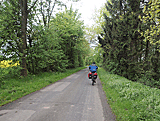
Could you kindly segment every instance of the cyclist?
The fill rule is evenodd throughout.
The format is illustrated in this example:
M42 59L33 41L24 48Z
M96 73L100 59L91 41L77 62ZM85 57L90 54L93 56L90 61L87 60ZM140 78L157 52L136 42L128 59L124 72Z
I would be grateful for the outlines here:
M94 61L89 67L89 70L93 73L95 73L97 71L98 67L95 63Z

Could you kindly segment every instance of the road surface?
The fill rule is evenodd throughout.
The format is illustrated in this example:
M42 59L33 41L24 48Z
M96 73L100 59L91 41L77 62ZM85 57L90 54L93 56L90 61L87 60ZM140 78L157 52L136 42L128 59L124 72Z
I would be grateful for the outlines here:
M111 109L107 103L104 93L102 90L101 84L99 79L97 79L97 83L93 86L91 84L91 80L89 80L87 76L88 72L88 69L84 69L63 79L40 90L15 101L4 106L0 107L0 121L115 121L115 116L111 113Z

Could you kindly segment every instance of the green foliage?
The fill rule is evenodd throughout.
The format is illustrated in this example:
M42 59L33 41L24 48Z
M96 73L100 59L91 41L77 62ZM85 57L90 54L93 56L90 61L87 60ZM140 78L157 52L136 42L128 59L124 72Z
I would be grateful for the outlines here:
M103 88L103 89L105 92L109 103L111 107L113 112L115 113L117 120L123 120L127 121L131 120L135 121L140 120L154 121L153 120L157 121L160 120L160 114L159 116L160 110L160 90L159 90L156 88L152 88L148 86L146 86L140 83L130 81L127 79L123 77L113 74L111 74L105 71L104 69L100 68L98 70L98 74L102 82Z
M86 65L91 65L95 60L93 56L87 56L85 61Z
M52 31L46 29L44 32L43 27L38 27L39 31L34 32L35 38L33 38L32 42L29 47L28 51L27 62L27 67L30 73L36 73L46 71L65 71L65 70L67 66L67 62L68 62L65 58L64 52L61 50L60 45L57 39L58 39L57 33L52 34Z
M150 0L150 1L147 6L144 7L143 12L145 15L141 17L140 15L140 17L142 21L146 24L150 25L149 29L145 30L146 31L141 33L143 37L144 36L145 37L144 41L146 42L147 41L151 41L149 42L153 45L158 45L159 48L160 44L160 38L159 40L160 34L160 27L159 29L160 23L160 2L157 0ZM158 48L157 49L160 51Z
M103 32L99 36L98 38L102 48L104 52L103 57L103 65L105 65L105 69L106 69L113 73L124 76L125 77L134 81L139 81L139 79L145 77L145 78L149 78L150 82L150 86L159 87L159 83L158 83L160 76L160 54L157 49L160 48L155 43L152 47L152 43L148 40L144 41L144 39L147 37L140 33L144 33L147 29L151 31L151 25L154 23L150 21L145 22L140 20L139 16L148 16L147 14L145 15L142 10L142 5L145 6L146 4L149 6L151 5L139 0L129 0L125 1L121 0L114 1L116 0L112 0L106 4L106 8L109 13L109 15L104 13L105 23L106 24L102 24ZM151 11L151 9L144 9L144 11L152 12ZM153 85L151 80L155 80ZM145 20L145 17L141 17ZM146 73L150 71L150 74ZM157 7L158 9L158 4ZM155 8L154 6L153 9Z
M94 49L90 47L89 46L88 53L88 54L85 58L85 65L91 65L94 61L95 63L94 53Z
M102 47L101 49L99 44L95 49L94 52L94 58L97 66L102 67L103 65L103 52L104 54Z
M87 51L86 52L85 46L87 45L87 41L84 38L84 33L83 28L84 30L83 23L83 22L79 20L80 14L79 16L78 11L73 11L71 7L70 10L67 10L64 12L56 14L56 16L51 22L50 29L54 35L55 31L57 34L58 41L60 45L61 51L62 49L65 55L66 60L68 60L68 64L67 68L73 68L78 67L82 65L83 65L84 56L82 55L86 55Z
M12 55L13 58L17 58L17 57L19 53L20 48L19 47L21 42L20 39L21 32L20 31L21 26L20 17L19 17L20 15L19 6L16 1L15 2L14 0L15 4L11 2L10 4L8 1L4 1L1 5L0 20L0 36L2 40L2 43L0 43L0 47L6 47L7 48L2 50L4 55L9 56L7 55ZM3 48L0 48L1 49Z
M35 74L46 71L52 71L56 72L57 71L61 72L66 70L66 68L72 68L76 67L83 66L84 62L84 59L87 54L87 42L83 36L84 36L83 26L83 22L79 20L80 14L79 16L78 11L73 12L72 8L56 15L54 20L52 14L52 9L48 9L47 8L53 7L51 3L54 3L58 5L62 5L62 2L58 1L54 1L50 1L50 0L40 4L43 5L51 5L51 6L44 6L44 10L46 9L48 13L42 13L45 11L39 9L39 6L33 6L32 11L28 11L27 25L27 29L26 33L27 37L26 47L25 51L21 46L22 42L22 37L21 24L22 26L21 15L20 4L16 1L3 1L1 5L0 14L0 38L1 36L0 43L0 47L3 52L3 59L7 60L11 58L14 62L19 61L22 67L22 62L21 58L25 53L26 57L26 64L28 72L32 74ZM43 20L44 26L39 23L40 21L38 17L39 16L38 11L41 11L41 14L45 14ZM32 5L31 1L27 2L28 7L29 9ZM51 18L52 20L51 25L50 22Z
M4 86L4 80L13 78L17 78L20 77L20 73L21 67L19 66L12 66L14 67L0 68L0 88L3 84Z

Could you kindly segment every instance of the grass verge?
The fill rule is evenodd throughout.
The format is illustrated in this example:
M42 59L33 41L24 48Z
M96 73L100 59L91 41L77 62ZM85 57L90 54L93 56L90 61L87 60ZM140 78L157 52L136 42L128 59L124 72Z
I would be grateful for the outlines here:
M142 83L133 82L125 78L114 74L110 74L110 73L105 71L103 68L99 68L98 70L98 74L103 86L103 89L106 95L109 104L112 109L112 110L116 116L117 121L137 121L141 120L150 121L160 121L160 90L156 88L152 88L148 86L141 84Z
M63 73L57 73L49 72L43 73L36 75L30 75L24 78L20 79L7 79L2 82L5 83L1 86L0 91L0 106L1 106L8 103L13 101L26 95L41 89L41 88L45 87L50 84L55 82L68 76L78 71L87 68L85 67L81 67L74 69L70 69Z

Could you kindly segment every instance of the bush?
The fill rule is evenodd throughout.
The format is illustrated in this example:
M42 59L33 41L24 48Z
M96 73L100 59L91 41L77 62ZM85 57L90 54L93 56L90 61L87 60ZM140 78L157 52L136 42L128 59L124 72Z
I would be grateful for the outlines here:
M152 75L150 75L152 74L148 72L147 71L145 75L141 75L143 76L137 80L138 82L143 83L143 84L151 87L158 88L160 89L160 79L158 80L153 79Z
M0 74L1 72L0 79L0 88L3 83L4 85L4 79L11 78L15 78L20 76L20 72L21 68L20 66L12 66L14 67L0 68Z

